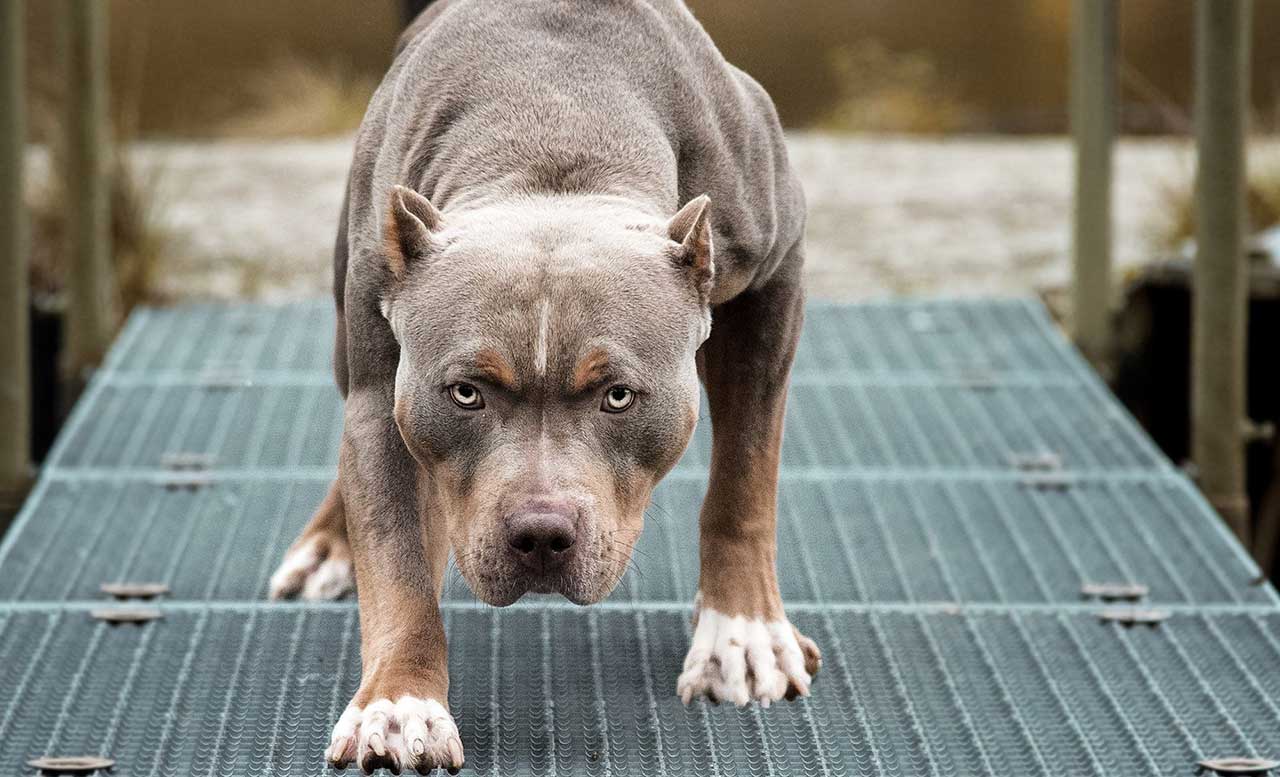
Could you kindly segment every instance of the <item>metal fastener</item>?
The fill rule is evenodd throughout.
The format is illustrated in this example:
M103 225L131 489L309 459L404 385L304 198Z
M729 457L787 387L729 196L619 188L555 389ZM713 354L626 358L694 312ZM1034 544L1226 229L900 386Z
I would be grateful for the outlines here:
M1017 470L1028 472L1036 472L1057 471L1062 469L1062 459L1058 453L1050 451L1042 451L1038 452L1016 453L1009 455L1009 463Z
M135 583L121 582L119 583L102 583L99 588L101 592L118 599L138 599L147 600L170 593L169 585L162 583Z
M1147 585L1132 583L1084 583L1081 588L1082 596L1086 598L1095 598L1105 601L1138 600L1148 595L1149 589Z
M128 623L144 623L162 618L164 613L157 608L145 607L111 607L92 610L90 614L93 618L113 624Z
M215 459L212 453L198 452L175 451L163 454L161 458L161 467L177 471L194 471L207 470L213 466Z
M1113 608L1102 611L1099 616L1103 621L1119 623L1126 626L1138 624L1154 626L1169 618L1171 614L1168 610L1131 608Z
M1198 768L1197 775L1209 770L1218 774L1237 775L1263 775L1273 770L1280 768L1280 761L1258 758L1250 758L1237 757L1233 758L1207 759L1197 762Z
M229 368L207 368L200 373L198 380L203 388L226 390L251 386L252 382L250 375L240 368L231 367Z
M111 769L115 764L114 759L97 756L45 756L26 761L27 766L51 774L85 774L101 770Z
M1025 475L1020 481L1023 486L1043 491L1064 491L1071 487L1075 484L1075 478L1069 475L1053 472L1046 472Z
M973 370L964 372L957 376L959 387L973 391L994 391L999 387L998 383L993 375L988 372L977 370Z
M213 478L207 474L195 473L181 474L160 478L159 483L169 491L180 490L195 490L209 486L213 482Z

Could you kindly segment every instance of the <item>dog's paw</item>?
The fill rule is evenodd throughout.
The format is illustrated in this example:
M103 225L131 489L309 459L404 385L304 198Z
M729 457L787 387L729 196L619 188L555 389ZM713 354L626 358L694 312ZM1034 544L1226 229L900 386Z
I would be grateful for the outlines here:
M439 766L455 774L464 765L464 753L457 728L449 712L435 699L424 699L406 695L393 702L385 698L375 700L362 708L352 705L346 709L334 727L326 759L333 768L343 769L354 761L365 774L371 774L375 769L383 767L398 775L404 769L412 769L423 775Z
M333 538L318 533L303 538L287 551L283 560L271 578L269 586L269 594L272 599L284 599L299 596L307 600L331 600L340 598L354 589L354 575L350 549L345 538Z
M774 701L808 695L813 676L821 666L821 654L815 643L801 634L785 619L769 621L741 616L729 616L704 606L700 611L692 643L677 684L677 693L686 705L699 696L706 696L714 702L727 701L740 706L754 700L766 707Z

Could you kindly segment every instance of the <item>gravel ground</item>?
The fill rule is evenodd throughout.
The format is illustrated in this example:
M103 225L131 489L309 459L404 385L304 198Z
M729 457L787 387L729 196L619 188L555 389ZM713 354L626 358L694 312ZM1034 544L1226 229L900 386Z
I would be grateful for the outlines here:
M810 204L807 265L811 297L845 300L903 294L958 296L1028 294L1068 281L1072 159L1067 139L970 138L935 140L794 133L789 139L792 158L804 181ZM159 273L168 297L286 299L327 293L329 286L329 257L351 146L350 138L318 141L142 144L133 151L137 167L152 180L160 204L157 215L171 236L168 266ZM1141 262L1152 255L1150 233L1161 203L1160 187L1189 179L1192 158L1184 141L1121 141L1116 156L1116 257L1121 267Z

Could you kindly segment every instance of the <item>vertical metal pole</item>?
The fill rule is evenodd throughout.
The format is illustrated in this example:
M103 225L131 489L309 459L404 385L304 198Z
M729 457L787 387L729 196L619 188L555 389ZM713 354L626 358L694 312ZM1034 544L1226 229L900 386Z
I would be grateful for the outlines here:
M73 394L88 370L98 363L109 344L114 322L114 285L112 281L107 108L107 3L96 0L64 0L63 9L66 151L63 175L69 255L63 374Z
M1245 418L1247 271L1244 243L1247 220L1245 197L1245 141L1248 101L1251 0L1197 0L1196 107L1198 164L1197 187L1197 251L1194 270L1192 432L1193 455L1203 492L1240 539L1248 545L1249 515L1245 479L1243 425Z
M1112 147L1116 124L1116 75L1115 58L1118 28L1115 0L1074 0L1073 23L1071 97L1071 125L1076 149L1075 212L1073 239L1073 339L1084 354L1094 362L1105 361L1110 355L1111 251L1111 207Z
M0 388L0 509L16 505L29 476L30 427L29 288L29 261L27 251L27 220L23 196L23 177L26 134L24 89L23 4L20 0L0 0L0 247Z

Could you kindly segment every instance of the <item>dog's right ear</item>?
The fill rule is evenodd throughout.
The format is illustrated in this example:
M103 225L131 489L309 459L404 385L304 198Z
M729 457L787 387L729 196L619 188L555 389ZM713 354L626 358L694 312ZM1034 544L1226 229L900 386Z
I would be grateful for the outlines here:
M391 190L390 209L384 228L384 250L389 271L398 280L403 279L408 268L413 262L425 259L436 247L436 234L443 226L443 217L439 210L426 198L409 188L398 185Z

